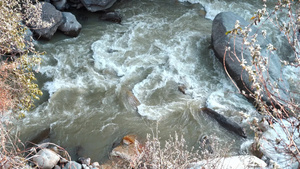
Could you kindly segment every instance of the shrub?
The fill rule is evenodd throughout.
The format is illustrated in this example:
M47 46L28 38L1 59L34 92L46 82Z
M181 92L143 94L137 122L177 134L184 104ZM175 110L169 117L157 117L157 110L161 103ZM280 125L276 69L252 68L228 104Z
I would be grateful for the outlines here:
M262 53L262 47L258 45L256 37L260 34L265 38L269 33L267 30L266 25L271 25L271 29L275 30L278 29L287 40L291 48L293 55L289 60L281 60L282 66L288 66L297 69L300 65L299 50L300 52L299 43L300 14L299 1L287 0L279 0L276 2L271 2L267 3L267 0L263 0L264 4L262 9L258 9L255 14L251 19L251 24L243 28L241 26L237 20L234 30L228 32L235 38L239 37L243 39L242 45L242 49L244 52L249 52L252 58L251 62L247 63L245 59L239 60L240 64L249 76L249 79L243 79L252 81L252 88L255 92L245 91L240 92L245 96L253 99L259 111L268 122L269 128L275 130L273 138L278 141L277 145L272 143L272 140L267 140L263 135L263 131L266 131L260 127L257 120L250 126L255 132L255 147L265 152L270 150L264 150L264 146L260 145L260 140L264 140L268 142L272 145L276 153L283 153L291 156L291 161L297 161L297 167L300 163L300 159L299 144L293 140L298 137L294 135L299 129L299 101L299 93L296 91L289 91L291 98L292 99L288 100L281 98L278 89L278 85L275 81L270 81L268 67L269 61L267 56L271 53L276 52L277 47L271 43L266 46L268 53ZM250 27L255 24L260 31L252 32L252 34ZM228 49L227 52L231 52L232 56L236 56L234 49ZM275 123L280 125L279 129L273 125ZM267 4L274 6L267 9ZM278 146L282 143L285 146ZM299 86L299 82L294 86ZM283 141L287 137L287 142ZM296 117L296 121L292 117ZM288 166L280 166L284 168ZM287 56L282 56L283 58Z

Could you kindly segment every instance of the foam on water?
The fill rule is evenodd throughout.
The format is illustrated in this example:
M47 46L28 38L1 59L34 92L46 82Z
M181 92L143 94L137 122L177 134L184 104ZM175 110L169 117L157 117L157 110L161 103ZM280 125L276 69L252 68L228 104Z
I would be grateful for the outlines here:
M257 4L259 2L255 0L251 1L243 0L238 1L228 0L183 0L178 0L182 2L197 3L203 5L206 11L207 12L205 17L211 20L213 20L218 13L223 12L230 11L235 12L243 17L250 18L251 14L254 12L255 8L253 4Z

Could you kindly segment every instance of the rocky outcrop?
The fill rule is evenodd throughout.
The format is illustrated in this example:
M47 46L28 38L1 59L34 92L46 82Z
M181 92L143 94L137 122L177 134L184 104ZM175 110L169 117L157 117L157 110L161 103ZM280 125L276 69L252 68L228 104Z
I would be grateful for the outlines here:
M64 23L63 23L57 28L61 31L66 35L74 37L78 36L80 32L82 27L80 23L76 20L76 18L72 13L68 12L62 12L64 19Z
M252 58L249 51L244 48L243 41L242 37L238 37L234 38L229 35L226 35L226 32L231 30L235 27L236 20L239 20L242 29L250 24L243 19L243 18L231 12L222 12L217 15L213 21L212 30L212 44L215 55L220 60L222 64L225 64L227 70L231 77L235 82L240 89L246 92L249 90L253 92L252 82L249 79L248 72L244 71L238 60L242 60L242 56L250 65ZM267 70L269 72L264 74L265 79L269 79L272 85L274 85L276 81L278 85L279 94L281 99L289 101L289 96L287 92L289 90L289 86L287 82L282 75L280 59L276 53L271 53L267 51L267 46L270 42L267 37L266 40L260 32L256 27L252 26L252 33L249 34L252 35L257 32L258 34L256 43L259 44L262 49L260 54L263 56L269 57L269 62ZM226 52L225 59L224 56L226 47L230 47L232 52L235 48L236 57L230 52ZM275 93L273 87L269 84L267 84L267 87L270 92ZM269 103L269 101L265 96L263 100Z
M56 9L55 8L52 4L45 2L41 2L42 7L42 11L41 18L38 18L42 20L42 25L35 23L35 22L28 25L31 29L32 30L35 37L35 38L39 39L43 39L50 40L56 31L59 26L63 23L63 16L61 12Z
M86 9L92 12L94 12L104 10L109 8L118 0L81 0L82 4L86 7Z

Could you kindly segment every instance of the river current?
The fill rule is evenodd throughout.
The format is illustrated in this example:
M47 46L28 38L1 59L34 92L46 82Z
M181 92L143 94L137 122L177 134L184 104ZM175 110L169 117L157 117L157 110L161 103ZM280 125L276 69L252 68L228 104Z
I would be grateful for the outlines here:
M30 140L37 132L50 127L50 140L68 150L74 159L76 156L76 148L81 147L85 156L91 157L93 161L103 161L107 158L114 142L118 142L125 134L135 134L142 140L146 138L146 134L156 130L157 126L161 140L165 140L176 132L186 139L188 146L198 146L197 142L201 135L215 135L222 146L233 142L230 153L235 154L243 153L241 144L253 138L253 134L247 125L255 116L259 116L253 105L240 95L224 72L221 63L215 58L210 44L212 20L220 11L233 11L248 19L258 6L260 1L250 0L190 0L186 2L174 0L124 0L112 7L123 15L122 24L116 24L97 20L97 14L92 14L81 10L74 12L83 27L79 36L75 38L70 38L58 33L48 42L37 42L38 50L47 52L42 56L43 62L39 69L38 79L44 93L36 108L30 112L26 113L26 117L18 122L18 129L22 140ZM245 127L249 137L245 140L225 130L214 121L199 111L199 108L207 106L229 117ZM130 99L134 95L140 103L136 108ZM177 89L183 84L186 88L185 95ZM242 119L240 112L251 116L247 119Z

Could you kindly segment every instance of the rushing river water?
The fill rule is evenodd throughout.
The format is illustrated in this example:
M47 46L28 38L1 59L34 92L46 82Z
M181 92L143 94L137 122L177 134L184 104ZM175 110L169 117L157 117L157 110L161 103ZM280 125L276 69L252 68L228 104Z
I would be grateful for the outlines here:
M240 153L240 145L247 140L233 134L220 127L216 122L199 112L199 108L206 106L228 116L245 127L249 136L248 140L252 138L251 130L247 127L247 123L258 114L252 104L239 94L225 74L222 66L213 54L210 43L212 20L216 14L222 11L233 11L248 19L257 7L259 1L251 0L241 0L237 1L227 0L190 0L190 3L173 0L124 0L113 7L123 15L122 24L117 24L99 21L96 14L79 11L75 12L83 27L79 36L75 38L70 38L58 33L50 42L38 42L38 50L47 52L44 56L39 75L39 82L45 94L34 110L26 114L26 118L20 120L18 125L22 140L30 140L37 132L50 127L50 140L67 149L75 159L75 149L80 146L84 151L84 155L91 157L93 161L101 161L106 160L114 142L119 141L125 134L135 134L143 140L158 123L159 135L163 141L175 133L183 134L189 146L196 146L200 135L215 135L219 140L221 145L225 145L234 141L231 152L235 154ZM141 103L136 109L130 100L132 93ZM184 95L178 89L179 84L187 87ZM240 112L248 114L251 118L242 120ZM203 5L207 13L203 12Z

